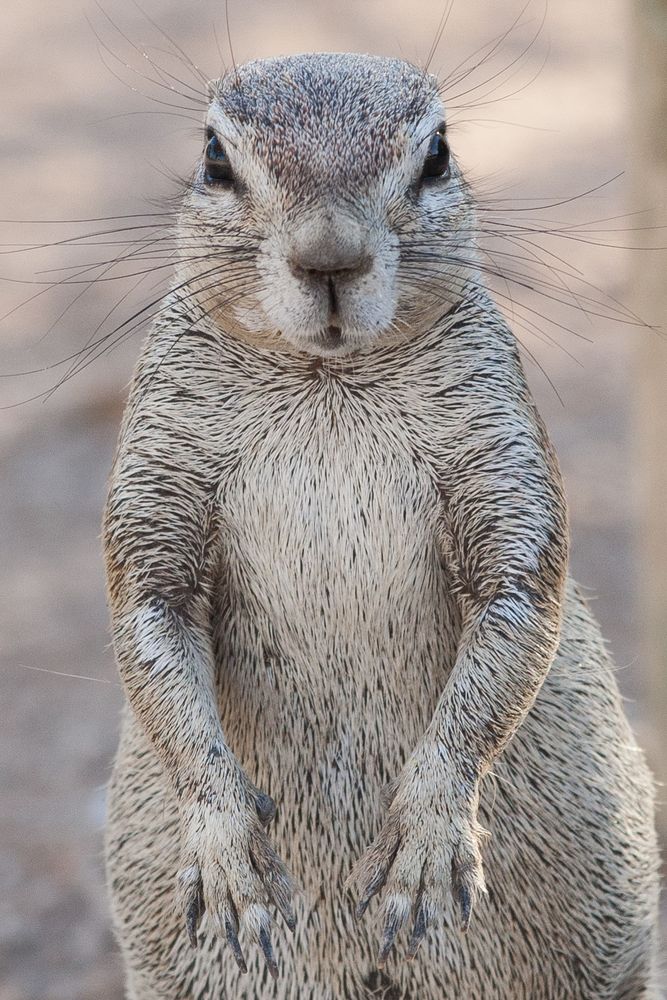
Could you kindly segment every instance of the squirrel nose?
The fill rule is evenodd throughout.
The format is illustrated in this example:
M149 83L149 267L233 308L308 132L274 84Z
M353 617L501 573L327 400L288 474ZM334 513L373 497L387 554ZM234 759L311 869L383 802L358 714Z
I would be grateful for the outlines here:
M290 269L296 277L327 281L343 280L359 277L368 272L373 264L373 255L369 252L364 234L358 225L349 220L346 225L320 225L313 229L298 232L294 235L287 259Z
M311 254L294 253L287 259L292 274L300 278L308 277L312 279L324 281L355 278L369 272L372 266L373 260L371 254L361 253L344 255L340 254L320 255L314 258Z

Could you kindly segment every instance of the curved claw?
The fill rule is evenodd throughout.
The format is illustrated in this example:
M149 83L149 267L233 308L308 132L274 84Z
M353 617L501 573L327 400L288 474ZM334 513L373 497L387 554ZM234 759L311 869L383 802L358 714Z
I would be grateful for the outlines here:
M399 915L393 914L387 918L384 926L382 943L378 955L378 968L382 969L394 944L395 939L404 921Z
M397 935L409 918L411 907L410 898L406 895L397 893L389 897L385 905L385 920L383 930L383 938L378 957L378 966L382 969L393 946Z
M195 949L198 947L198 940L197 933L198 927L205 909L203 894L203 883L200 875L198 879L192 886L190 892L190 899L186 907L185 917L187 934L191 947Z
M291 933L294 933L296 926L296 915L290 901L284 899L278 892L270 892L272 901L277 908L283 918L287 927Z
M278 977L279 972L272 946L270 932L266 927L262 927L259 933L258 939L270 974L275 981Z
M452 886L454 895L460 914L462 932L467 932L470 926L474 902L478 894L485 891L484 879L482 871L473 854L469 851L469 857L460 852L452 861Z
M294 888L293 882L289 872L279 856L270 843L266 840L257 839L250 851L250 857L254 868L264 883L265 888L271 901L281 914L289 930L293 933L296 926L296 917L292 903Z
M461 913L462 927L463 932L467 932L470 926L472 911L472 897L470 889L464 885L459 887L457 895Z
M429 925L429 915L427 903L423 896L419 897L415 910L415 919L407 951L407 957L409 961L414 960L417 951L427 932Z
M189 941L192 948L197 950L198 946L197 928L200 920L200 912L197 900L193 901L190 906L186 915L186 927Z
M384 886L387 880L389 867L379 869L367 885L363 896L359 901L355 909L355 919L360 920L366 911L371 900Z
M385 828L378 839L368 852L356 865L348 880L348 885L356 882L359 887L360 899L355 909L355 919L360 920L366 911L371 900L385 885L400 846L400 835L396 826Z
M231 949L234 958L239 970L243 973L247 973L247 966L238 938L239 923L234 909L230 906L225 909L222 921L224 928L226 939Z

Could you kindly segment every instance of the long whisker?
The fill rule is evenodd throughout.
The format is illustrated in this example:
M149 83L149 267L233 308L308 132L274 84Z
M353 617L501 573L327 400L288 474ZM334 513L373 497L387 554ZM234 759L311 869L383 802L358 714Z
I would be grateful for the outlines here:
M107 45L91 24L91 29L100 44L108 54L136 76L157 87L179 96L203 108L208 106L207 94L180 80L161 67L157 66L146 51L138 47L123 31L104 8L98 4L98 9L120 37L124 39L136 53L154 69L158 75L157 80L147 74L143 73L125 61ZM191 92L189 93L179 90L171 83L167 83L160 79L160 76L164 76L177 82ZM146 13L135 3L137 7L145 18L156 27ZM162 33L162 29L157 29Z

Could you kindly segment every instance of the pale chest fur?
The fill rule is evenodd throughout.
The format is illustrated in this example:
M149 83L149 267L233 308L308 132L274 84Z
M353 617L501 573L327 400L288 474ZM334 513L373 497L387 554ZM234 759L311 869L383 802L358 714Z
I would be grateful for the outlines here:
M385 383L368 388L322 372L307 382L296 379L278 391L258 396L240 390L226 410L221 449L233 451L218 493L221 548L217 633L222 687L221 704L232 742L246 744L257 767L263 745L296 738L311 745L317 754L347 756L345 768L394 769L422 733L444 686L456 646L457 618L447 570L437 544L437 524L442 515L440 494L432 473L420 456L414 429L415 416ZM264 738L254 739L259 727Z

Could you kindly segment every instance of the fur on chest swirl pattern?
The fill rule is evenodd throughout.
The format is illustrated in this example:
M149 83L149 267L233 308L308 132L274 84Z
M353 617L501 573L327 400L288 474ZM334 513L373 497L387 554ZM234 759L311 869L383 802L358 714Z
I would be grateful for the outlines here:
M271 742L298 737L321 755L355 757L350 744L359 742L367 764L374 740L364 720L380 709L402 750L414 742L434 708L452 659L453 613L446 570L435 543L440 496L426 466L415 459L408 428L392 413L370 419L363 411L364 393L346 393L333 379L280 413L258 412L251 433L235 433L238 461L221 486L219 495L222 547L219 587L218 653L229 726L245 745L250 719L271 731ZM386 735L377 731L377 752L386 755Z

